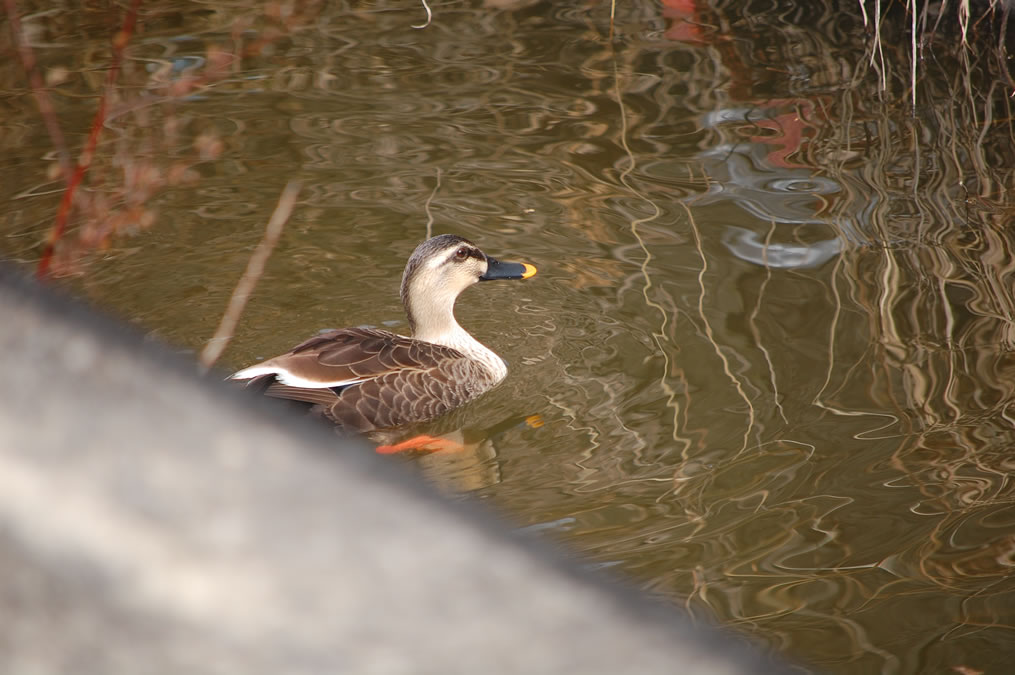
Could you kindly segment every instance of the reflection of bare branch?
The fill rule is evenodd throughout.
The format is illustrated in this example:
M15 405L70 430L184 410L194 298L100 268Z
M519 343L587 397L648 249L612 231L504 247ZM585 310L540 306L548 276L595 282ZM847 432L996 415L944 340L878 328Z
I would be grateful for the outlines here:
M694 236L695 246L702 264L698 274L699 291L697 308L699 317L704 328L707 340L712 346L723 366L723 371L734 386L739 396L747 406L748 412L747 428L745 429L742 446L738 454L747 451L750 435L756 424L756 411L740 380L734 374L727 356L722 347L715 337L713 327L705 312L704 305L706 295L705 276L708 271L708 259L705 253L700 232L693 214L687 204L682 202L681 206L685 209Z
M619 174L619 180L628 190L646 203L653 210L650 216L630 220L630 229L643 254L642 262L640 268L643 279L642 294L646 304L659 312L661 316L661 322L658 330L653 331L652 336L659 353L663 359L662 373L659 379L659 384L667 397L666 404L672 411L673 432L672 437L686 451L690 444L688 440L679 438L680 407L676 391L668 381L671 370L671 350L664 343L669 341L667 328L669 321L669 315L663 306L652 300L650 293L653 285L649 270L652 256L639 230L639 226L657 219L662 214L658 204L634 186L630 181L630 177L637 167L637 160L628 142L628 126L627 115L620 85L620 77L615 53L611 52L613 59L614 93L620 112L620 141L628 159L627 167Z
M14 42L37 103L40 113L56 152L64 180L69 182L72 170L71 159L49 95L39 71L33 50L26 40L20 21L15 0L5 0L6 11Z
M765 276L759 288L757 301L748 318L748 323L755 341L769 372L773 403L783 422L788 425L789 423L780 400L780 395L775 367L772 361L770 353L765 344L765 340L757 323L757 319L765 298L765 292L772 275L772 269L768 263L768 253L777 224L773 220L766 236L763 255L765 267Z
M428 239L432 237L432 228L434 220L431 208L431 204L433 199L441 185L441 170L438 166L436 173L436 182L434 187L424 205L424 209L427 216L426 229L426 238Z
M291 181L286 185L281 194L277 205L266 227L263 238L249 259L246 269L231 296L226 310L214 335L208 342L202 352L199 359L202 369L207 370L216 362L232 337L236 326L248 300L263 272L267 261L279 239L284 226L289 217L301 186L299 182Z
M423 6L426 12L427 17L425 23L417 25L411 25L412 28L417 29L423 29L429 26L431 22L432 18L432 12L426 0L421 0Z

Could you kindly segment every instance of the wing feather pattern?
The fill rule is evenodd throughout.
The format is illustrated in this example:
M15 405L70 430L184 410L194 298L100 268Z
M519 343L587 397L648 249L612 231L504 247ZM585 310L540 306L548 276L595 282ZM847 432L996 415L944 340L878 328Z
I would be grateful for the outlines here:
M288 353L253 366L248 370L259 375L250 382L262 382L266 373L274 372L274 379L265 389L265 395L318 405L325 416L348 430L369 431L431 420L481 395L496 383L482 366L452 348L369 328L349 328L323 333L302 343Z

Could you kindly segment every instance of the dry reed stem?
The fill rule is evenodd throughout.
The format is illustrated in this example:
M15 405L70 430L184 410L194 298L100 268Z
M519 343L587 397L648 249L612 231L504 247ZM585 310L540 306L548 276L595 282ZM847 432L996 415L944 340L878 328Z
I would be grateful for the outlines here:
M301 188L301 182L290 181L282 191L275 209L266 227L262 239L250 257L246 268L231 296L225 312L215 333L202 350L199 361L202 372L206 372L218 359L230 341L248 300L263 273L266 263L279 239L285 224L290 216L297 196Z

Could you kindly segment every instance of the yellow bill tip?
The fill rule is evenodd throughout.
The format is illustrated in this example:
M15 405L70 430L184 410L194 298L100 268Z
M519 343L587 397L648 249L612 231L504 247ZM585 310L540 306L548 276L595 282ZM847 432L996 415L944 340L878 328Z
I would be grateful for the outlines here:
M531 264L525 263L521 263L525 269L524 273L522 275L522 279L527 279L537 274L537 268Z

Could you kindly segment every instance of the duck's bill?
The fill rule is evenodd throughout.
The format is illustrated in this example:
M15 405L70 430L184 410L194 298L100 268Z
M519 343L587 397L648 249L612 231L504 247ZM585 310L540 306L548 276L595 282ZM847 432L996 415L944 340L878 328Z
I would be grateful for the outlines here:
M537 270L533 265L525 263L501 262L489 257L487 259L488 267L487 271L484 275L480 277L480 281L496 280L503 279L526 279L535 275Z

